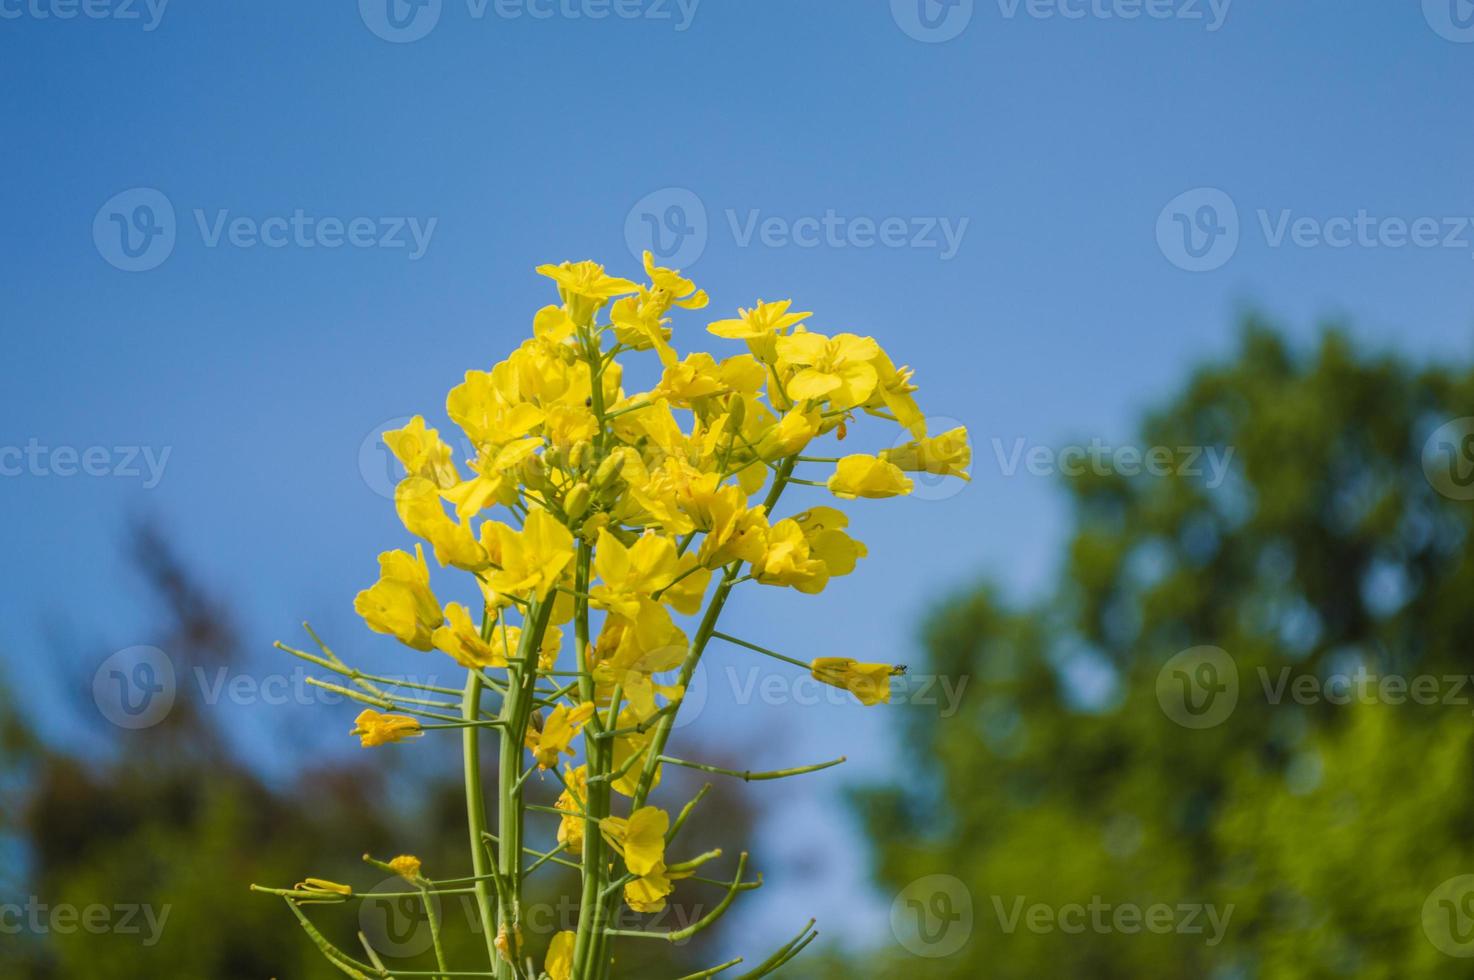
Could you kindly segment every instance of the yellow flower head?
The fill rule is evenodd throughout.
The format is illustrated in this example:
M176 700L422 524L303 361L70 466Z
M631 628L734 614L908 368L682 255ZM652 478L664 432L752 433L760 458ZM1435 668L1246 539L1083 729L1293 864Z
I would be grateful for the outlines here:
M469 610L463 605L453 602L446 605L444 612L446 623L435 630L432 637L433 646L448 655L464 668L505 667L506 661L501 648L482 640L480 628L472 621Z
M673 889L673 884L667 875L665 866L662 861L644 875L628 883L624 890L625 903L632 910L639 913L654 913L662 911L666 904L666 898Z
M866 706L889 702L891 695L889 678L904 673L904 669L886 664L859 663L850 658L836 657L827 657L814 659L811 664L811 675L820 682L850 691Z
M561 754L574 754L570 744L582 727L594 715L595 705L591 702L585 702L573 708L561 704L553 709L540 732L530 726L526 734L526 745L533 753L539 768L546 770L556 766Z
M913 488L913 482L894 464L878 457L861 454L856 454L841 458L827 484L829 489L835 496L845 499L853 499L857 497L883 498L909 494Z
M643 262L647 275L650 279L653 291L663 294L669 304L691 310L704 308L708 302L708 297L704 290L698 290L693 282L683 277L678 270L660 267L655 264L653 253L647 249L643 254Z
M564 850L570 853L580 853L583 848L585 820L583 815L588 797L587 788L587 766L572 768L564 766L564 789L555 802L555 808L564 812L557 831L557 840Z
M668 814L656 807L646 806L635 811L629 818L607 817L600 821L600 829L604 836L623 857L630 872L636 875L645 875L664 863L665 837L670 823Z
M569 315L578 326L586 326L591 323L595 315L611 298L635 292L639 286L627 280L607 275L602 265L591 261L565 262L558 265L545 264L537 267L537 272L554 280Z
M359 714L355 720L355 727L350 731L350 735L356 735L360 737L362 747L369 748L398 742L408 738L422 736L420 721L412 717L384 714L371 710L365 710Z
M779 371L788 376L783 386L788 398L794 401L826 401L835 409L843 410L861 405L869 399L878 382L878 375L871 361L881 352L878 344L871 338L845 333L831 337L802 331L777 339L776 347Z
M466 524L454 521L445 513L439 489L429 480L415 475L403 480L396 489L396 509L407 530L431 543L438 562L467 570L476 570L486 564L486 554Z
M355 610L374 631L394 636L407 645L419 650L427 651L433 648L432 633L443 622L440 606L429 585L429 572L421 549L418 545L414 556L398 550L383 553L379 556L380 578L373 586L357 594L354 605Z
M545 960L544 971L550 980L570 980L572 973L576 934L571 931L561 931L552 938Z
M641 596L649 596L671 584L677 573L678 563L675 540L653 532L641 536L633 546L626 548L618 538L607 531L600 531L594 555L594 568L601 582L590 590L591 601L599 608L604 608L632 620L639 616Z
M387 863L392 870L403 878L413 883L421 876L422 863L417 857L410 855L400 855Z
M532 594L538 600L544 599L558 581L574 556L574 542L571 532L550 513L541 509L532 509L520 532L501 524L493 525L501 567L488 573L490 584L497 592L514 595Z
M971 462L971 453L966 428L959 426L937 436L924 438L907 443L897 448L881 451L880 457L905 471L922 472L946 476L956 476L966 480L971 480L966 468Z
M452 449L442 441L437 430L427 428L423 417L416 414L404 428L383 432L383 441L405 468L408 475L426 478L439 488L445 489L459 483L459 476L452 458Z
M765 302L759 299L758 305L751 309L740 309L738 318L715 321L708 326L708 332L723 338L746 340L751 351L757 358L765 363L773 363L776 355L776 340L812 314L808 312L790 313L791 300L775 302Z

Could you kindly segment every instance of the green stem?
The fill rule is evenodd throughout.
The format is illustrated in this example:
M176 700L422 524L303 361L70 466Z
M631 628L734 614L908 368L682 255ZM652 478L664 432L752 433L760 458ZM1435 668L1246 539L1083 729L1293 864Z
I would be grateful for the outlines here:
M489 857L482 842L487 826L480 762L479 728L467 727L463 734L464 777L473 870L476 881L474 886L480 922L487 948L490 968L497 969L498 957L495 946L496 930L495 920L496 904L489 879L491 874ZM462 712L469 721L478 715L482 684L477 672L468 672Z

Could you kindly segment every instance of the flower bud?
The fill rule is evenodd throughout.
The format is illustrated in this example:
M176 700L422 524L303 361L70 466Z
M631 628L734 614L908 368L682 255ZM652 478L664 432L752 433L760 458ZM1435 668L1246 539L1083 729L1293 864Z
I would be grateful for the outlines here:
M593 479L593 487L601 491L607 490L618 477L624 465L625 459L623 455L615 455L605 458L598 468Z
M534 489L543 489L546 484L546 467L538 456L531 456L521 462L518 466L519 475L525 486Z
M733 394L728 400L726 407L728 413L727 428L728 432L739 432L745 419L746 403L743 397L739 394Z
M546 449L543 453L543 460L546 466L551 469L567 469L567 463L564 451L559 447L553 446Z
M589 484L581 481L568 491L564 501L564 511L569 519L576 521L586 513L591 502L592 494Z
M579 440L572 448L569 455L569 466L575 471L581 471L587 467L592 459L593 448L589 440Z

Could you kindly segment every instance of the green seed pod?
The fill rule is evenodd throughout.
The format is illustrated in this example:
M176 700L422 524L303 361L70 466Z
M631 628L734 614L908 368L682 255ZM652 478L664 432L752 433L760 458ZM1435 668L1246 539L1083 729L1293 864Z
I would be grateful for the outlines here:
M600 491L607 490L618 477L623 467L625 460L623 455L616 455L605 458L596 471L593 481L594 487Z
M579 520L587 511L592 499L592 492L588 483L581 482L569 490L564 501L564 510L569 520Z

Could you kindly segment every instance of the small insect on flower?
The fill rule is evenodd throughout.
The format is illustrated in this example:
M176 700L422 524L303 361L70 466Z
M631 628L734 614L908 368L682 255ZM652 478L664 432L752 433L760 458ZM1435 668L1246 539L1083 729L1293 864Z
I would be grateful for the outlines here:
M418 737L423 734L419 720L410 717L384 714L369 709L360 713L355 720L355 725L349 734L359 736L362 747L369 748L397 742L413 737Z

